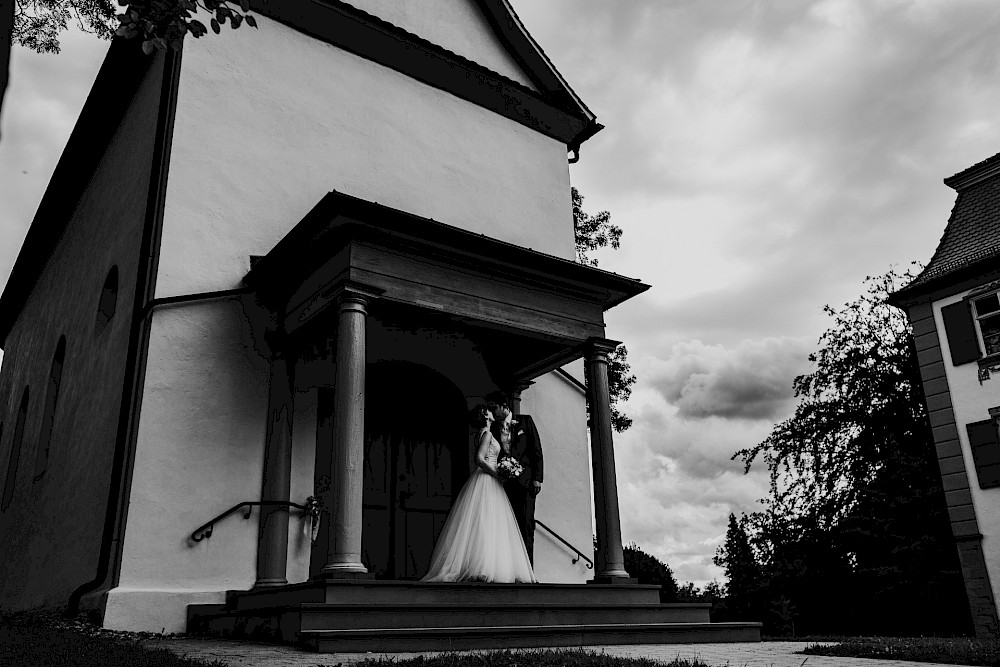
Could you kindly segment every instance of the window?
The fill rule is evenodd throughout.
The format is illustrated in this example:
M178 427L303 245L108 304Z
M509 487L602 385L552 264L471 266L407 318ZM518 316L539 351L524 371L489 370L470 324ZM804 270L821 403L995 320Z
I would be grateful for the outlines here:
M34 481L39 481L46 471L54 422L56 404L58 396L66 348L66 339L63 334L58 342L51 365L46 394L39 440L36 455L34 474Z
M992 419L968 424L967 429L971 451L980 487L984 489L1000 487L1000 442L996 422Z
M98 306L98 311L96 315L95 328L95 335L100 335L115 314L117 302L118 290L118 269L116 265L113 265L107 275L102 290Z
M980 340L987 355L1000 353L1000 300L997 293L993 293L986 296L973 299L973 311L978 327Z
M12 499L15 485L21 446L23 441L24 431L29 401L29 390L27 386L23 393L14 430L2 497L0 501L0 511L6 511Z

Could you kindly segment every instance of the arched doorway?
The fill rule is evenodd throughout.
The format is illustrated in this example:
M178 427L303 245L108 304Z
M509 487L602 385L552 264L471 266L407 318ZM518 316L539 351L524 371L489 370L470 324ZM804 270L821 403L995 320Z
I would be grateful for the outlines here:
M379 579L417 579L426 574L433 548L455 497L469 474L469 441L465 399L460 390L445 377L427 367L408 362L388 361L368 365L366 371L365 441L362 562Z

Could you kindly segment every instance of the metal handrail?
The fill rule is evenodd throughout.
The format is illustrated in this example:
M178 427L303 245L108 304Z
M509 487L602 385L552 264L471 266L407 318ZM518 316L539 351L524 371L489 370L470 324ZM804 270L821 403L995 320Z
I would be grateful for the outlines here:
M581 558L586 561L586 565L588 569L593 569L594 565L592 560L585 555L579 550L559 535L553 530L541 521L536 519L535 524L542 527L558 540L578 554L576 558L571 561L575 565Z
M211 537L213 532L215 523L234 513L244 507L248 507L243 518L246 520L250 518L253 506L277 506L289 508L295 508L301 510L305 513L310 510L307 506L288 501L245 501L235 505L195 530L190 537L193 541L198 542Z

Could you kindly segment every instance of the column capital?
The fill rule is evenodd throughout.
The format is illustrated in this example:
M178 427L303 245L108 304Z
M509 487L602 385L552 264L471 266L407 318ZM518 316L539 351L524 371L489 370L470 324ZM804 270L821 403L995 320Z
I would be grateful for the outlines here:
M382 295L385 290L375 287L352 281L344 281L333 288L327 291L327 294L335 300L343 310L346 306L351 309L355 309L359 306L362 310L367 306L370 301Z
M621 343L621 341L596 337L590 337L584 345L584 353L588 360L597 357L605 357L616 349Z
M516 395L519 396L524 391L534 384L534 382L530 380L522 380L516 379L508 383L504 391L512 398Z

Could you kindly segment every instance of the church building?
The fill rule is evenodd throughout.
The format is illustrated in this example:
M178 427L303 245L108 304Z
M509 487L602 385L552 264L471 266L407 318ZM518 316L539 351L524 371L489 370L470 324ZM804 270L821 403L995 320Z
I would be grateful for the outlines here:
M524 645L759 638L759 624L709 624L707 605L657 605L657 589L637 584L624 570L610 413L605 312L649 288L639 280L576 263L569 166L601 126L527 32L507 0L255 0L250 3L258 25L184 41L182 50L143 55L137 43L115 40L43 198L0 302L0 485L0 598L5 609L94 608L109 629L258 633L324 650L379 647ZM460 488L474 468L468 410L496 388L511 395L515 412L531 414L541 436L545 475L535 512L534 585L422 584L437 536Z

